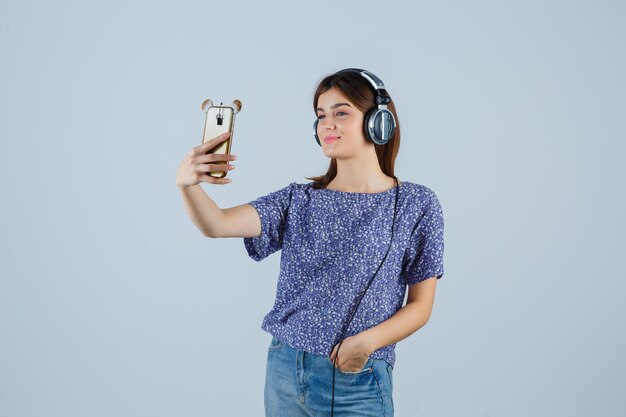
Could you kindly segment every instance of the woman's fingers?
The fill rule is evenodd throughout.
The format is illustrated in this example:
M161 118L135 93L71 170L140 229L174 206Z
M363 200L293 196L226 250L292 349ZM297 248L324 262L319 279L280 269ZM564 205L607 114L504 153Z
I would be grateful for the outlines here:
M194 153L195 155L199 155L203 154L228 138L231 132L227 132L210 140L196 147L194 147Z
M330 357L331 360L334 364L336 353L337 355L338 346L340 345L336 344L333 348L331 352Z
M231 179L221 178L216 178L206 173L212 172L229 171L235 169L235 166L230 164L229 162L236 159L235 155L224 154L220 153L206 153L228 138L230 134L228 132L206 142L199 146L193 148L181 163L177 172L177 178L176 183L180 186L186 185L187 186L194 185L203 182L213 184L226 184L231 182ZM223 162L221 163L211 163L213 162Z
M204 174L199 176L200 181L212 184L219 184L221 185L231 183L229 182L233 181L227 178L216 178L209 175Z
M199 164L198 169L201 172L205 172L230 170L235 169L235 165L229 164Z
M216 154L210 153L212 154L206 154L199 155L195 157L195 161L198 163L203 163L219 161L232 161L237 159L235 155L229 154Z

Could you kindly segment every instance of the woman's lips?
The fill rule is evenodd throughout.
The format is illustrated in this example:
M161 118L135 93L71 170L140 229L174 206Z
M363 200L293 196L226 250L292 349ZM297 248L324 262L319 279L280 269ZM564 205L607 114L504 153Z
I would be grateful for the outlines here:
M324 137L324 142L328 144L329 143L331 143L339 139L339 137L335 136L329 136L325 138Z

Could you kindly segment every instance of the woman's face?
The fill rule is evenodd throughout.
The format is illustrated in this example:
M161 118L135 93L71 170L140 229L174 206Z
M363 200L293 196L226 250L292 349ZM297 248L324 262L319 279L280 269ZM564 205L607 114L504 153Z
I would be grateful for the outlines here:
M348 157L358 152L361 148L365 148L367 143L363 134L363 128L364 114L336 88L332 88L319 96L316 111L318 120L317 133L324 152L326 156L336 158L343 156Z

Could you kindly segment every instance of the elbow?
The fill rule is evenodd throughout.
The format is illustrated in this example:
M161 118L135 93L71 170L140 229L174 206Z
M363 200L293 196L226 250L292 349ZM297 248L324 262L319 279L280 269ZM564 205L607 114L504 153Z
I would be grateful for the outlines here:
M415 317L416 321L419 325L420 328L426 325L431 317L432 311L432 305L425 305L419 302L415 302L411 303L415 306Z
M430 308L425 310L423 317L423 326L425 326L428 322L429 321L432 314L432 309Z

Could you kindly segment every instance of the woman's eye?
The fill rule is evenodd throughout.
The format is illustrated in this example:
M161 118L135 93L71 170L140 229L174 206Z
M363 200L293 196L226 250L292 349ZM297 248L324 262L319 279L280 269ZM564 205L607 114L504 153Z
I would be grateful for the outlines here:
M341 111L336 114L338 115L343 114L347 115L347 113L345 112L341 112ZM321 119L325 117L326 116L322 115L320 115L316 118Z

